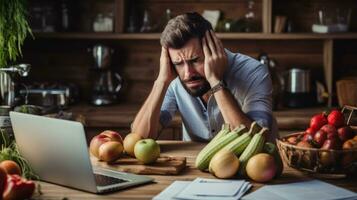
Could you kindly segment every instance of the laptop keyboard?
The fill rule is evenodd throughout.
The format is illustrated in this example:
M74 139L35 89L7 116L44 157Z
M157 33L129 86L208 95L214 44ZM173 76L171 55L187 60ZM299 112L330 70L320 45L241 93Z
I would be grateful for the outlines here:
M106 186L110 185L117 184L125 182L129 182L128 181L123 179L111 177L99 174L94 174L95 176L95 180L97 184L97 186Z

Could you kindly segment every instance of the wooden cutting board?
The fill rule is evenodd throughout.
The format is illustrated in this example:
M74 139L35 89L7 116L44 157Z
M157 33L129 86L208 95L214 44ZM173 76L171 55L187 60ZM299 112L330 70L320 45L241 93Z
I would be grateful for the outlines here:
M92 159L98 165L102 167L108 168L124 172L147 175L176 175L180 173L186 166L186 157L165 156L161 156L155 163L149 165L145 165L141 163L141 162L134 158L128 157L121 158L114 162L110 163L105 162Z

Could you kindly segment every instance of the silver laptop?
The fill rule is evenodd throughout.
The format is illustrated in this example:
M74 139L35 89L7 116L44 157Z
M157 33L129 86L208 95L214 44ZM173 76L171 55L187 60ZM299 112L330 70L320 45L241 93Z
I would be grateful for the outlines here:
M41 180L94 193L102 193L117 190L144 183L152 182L154 179L149 177L138 175L120 172L112 170L92 167L87 146L84 129L82 124L78 122L70 121L14 112L10 112L10 115L16 142L23 157L27 159L30 165Z

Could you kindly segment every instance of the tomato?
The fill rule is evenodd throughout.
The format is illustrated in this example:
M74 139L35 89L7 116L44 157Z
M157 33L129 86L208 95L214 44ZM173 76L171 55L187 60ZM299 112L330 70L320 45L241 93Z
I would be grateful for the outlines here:
M5 160L0 163L0 168L4 169L4 171L8 174L14 174L21 175L21 169L18 164L14 161L10 160Z

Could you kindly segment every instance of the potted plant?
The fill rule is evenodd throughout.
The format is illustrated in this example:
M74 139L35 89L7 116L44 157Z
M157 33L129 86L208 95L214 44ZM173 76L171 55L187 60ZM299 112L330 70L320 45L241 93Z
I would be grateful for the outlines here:
M16 84L15 79L18 73L21 76L27 76L30 68L28 64L24 64L14 65L17 59L22 56L21 48L28 34L32 34L32 33L27 20L27 0L0 0L0 79L2 80L0 84L0 95L1 105L13 106L17 104L16 91Z
M28 33L32 35L32 33L27 20L27 0L0 0L0 68L5 67L14 62L22 55L21 48L25 39Z

